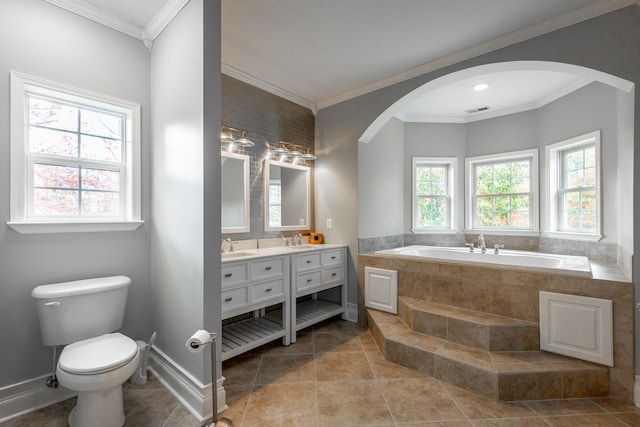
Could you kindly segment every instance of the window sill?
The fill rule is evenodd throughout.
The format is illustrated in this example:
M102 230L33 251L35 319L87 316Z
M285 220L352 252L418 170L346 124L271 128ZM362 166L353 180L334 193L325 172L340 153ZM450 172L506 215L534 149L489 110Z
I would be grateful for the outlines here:
M564 232L557 232L545 231L541 233L541 237L554 238L558 239L573 240L581 241L596 242L600 241L604 236L600 234L587 234Z
M459 230L455 229L411 229L412 234L457 234L461 233Z
M125 221L103 222L10 222L6 224L20 234L39 234L62 233L91 232L105 232L128 231L133 231L143 225L145 221Z
M494 235L515 236L532 237L536 237L540 236L540 231L526 230L515 230L493 229L465 229L465 234L479 234Z

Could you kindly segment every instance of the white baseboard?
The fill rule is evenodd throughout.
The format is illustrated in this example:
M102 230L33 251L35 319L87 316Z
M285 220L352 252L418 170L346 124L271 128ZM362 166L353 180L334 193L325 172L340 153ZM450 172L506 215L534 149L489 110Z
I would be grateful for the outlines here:
M45 385L49 374L42 376L11 385L0 388L0 423L25 414L71 398L77 395L77 392L72 391L60 386L57 388L50 388Z
M212 401L211 384L203 384L195 378L155 346L153 346L150 355L149 368L158 379L174 396L182 404L201 422L212 418ZM217 391L218 409L220 413L227 408L226 403L226 393L223 387L224 377L217 380Z
M357 323L358 321L358 309L357 304L349 303L347 303L346 319L349 321Z

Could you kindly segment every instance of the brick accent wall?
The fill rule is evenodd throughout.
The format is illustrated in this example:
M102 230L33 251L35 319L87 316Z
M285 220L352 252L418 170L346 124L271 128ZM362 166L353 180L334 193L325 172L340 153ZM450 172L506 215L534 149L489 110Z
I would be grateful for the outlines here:
M246 137L257 144L255 146L238 152L251 156L250 189L250 232L232 234L228 236L235 240L278 237L280 232L264 232L263 161L267 153L266 141L272 142L273 147L280 140L307 147L314 153L315 117L311 110L228 76L222 74L222 124L247 131ZM311 230L314 230L314 180L313 161L306 164L311 167L311 197L310 220ZM286 235L292 234L289 230Z

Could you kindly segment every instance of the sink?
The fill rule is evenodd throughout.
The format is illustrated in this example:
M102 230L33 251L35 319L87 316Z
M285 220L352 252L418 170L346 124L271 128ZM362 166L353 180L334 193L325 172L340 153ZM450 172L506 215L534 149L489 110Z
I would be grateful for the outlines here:
M248 256L254 255L257 253L254 251L249 251L251 250L247 251L238 251L223 253L221 255L221 259L224 260L239 258L245 257Z
M317 245L307 244L302 244L304 245L294 246L290 246L289 248L294 250L298 250L309 249L317 248Z

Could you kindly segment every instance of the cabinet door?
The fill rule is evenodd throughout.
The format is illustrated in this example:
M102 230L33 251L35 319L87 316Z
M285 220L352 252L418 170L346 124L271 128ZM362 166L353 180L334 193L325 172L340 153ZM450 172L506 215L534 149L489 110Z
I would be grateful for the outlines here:
M322 284L328 284L342 281L344 278L344 268L341 264L340 266L326 268L322 270Z
M252 294L251 298L252 304L260 303L271 299L280 298L284 295L284 279L279 279L273 280L252 285Z
M296 271L304 271L321 267L321 256L319 252L311 252L313 253L308 253L296 255Z
M248 305L248 286L244 286L239 288L226 290L222 292L222 313L229 312L243 307Z
M321 275L321 271L315 271L311 272L302 274L298 274L296 278L296 289L298 293L318 286L322 284Z
M337 249L335 250L330 250L322 252L322 265L325 266L339 265L343 264L344 260L343 254L345 250L341 249Z
M248 279L248 263L244 262L246 263L232 264L227 265L223 264L221 269L222 281L222 287L225 288L244 283L246 283Z
M264 260L256 261L251 262L252 279L253 281L271 278L280 276L284 275L285 264L283 256L276 258L272 258Z

